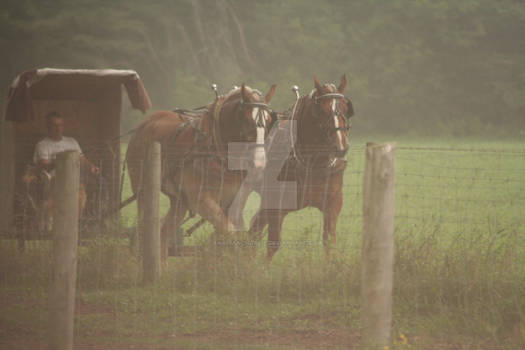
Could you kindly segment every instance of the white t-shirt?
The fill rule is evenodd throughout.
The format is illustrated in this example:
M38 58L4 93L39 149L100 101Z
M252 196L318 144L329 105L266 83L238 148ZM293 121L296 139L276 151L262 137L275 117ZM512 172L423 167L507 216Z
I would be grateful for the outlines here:
M34 155L33 158L33 162L36 164L40 160L48 160L54 162L56 158L57 153L65 151L77 151L81 153L80 147L78 143L75 139L71 137L66 137L64 135L60 141L55 141L48 137L45 138L36 144Z

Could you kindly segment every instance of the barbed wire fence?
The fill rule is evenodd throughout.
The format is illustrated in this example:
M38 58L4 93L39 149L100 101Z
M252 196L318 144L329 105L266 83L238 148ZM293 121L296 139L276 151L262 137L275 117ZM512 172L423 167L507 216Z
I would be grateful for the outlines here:
M465 312L455 324L466 328L474 323L506 324L512 330L522 317L524 290L519 284L525 280L525 224L523 216L525 205L525 150L517 148L468 149L397 146L396 179L394 285L394 306L405 303L416 315L426 315L432 311L449 318L452 308L459 308ZM363 208L364 146L352 146L347 156L348 164L344 181L344 202L337 226L337 249L346 257L341 266L349 266L349 273L341 275L318 263L322 260L322 217L315 209L303 209L288 216L283 225L283 243L272 264L273 278L253 272L253 277L247 276L241 261L235 262L228 278L236 282L228 290L220 281L227 272L216 269L209 273L202 273L204 262L176 260L174 284L187 284L172 289L181 293L200 294L207 285L215 294L227 293L232 304L241 303L246 293L256 291L252 311L260 314L255 318L259 324L264 321L265 293L269 293L282 310L289 310L290 296L299 298L305 302L317 301L318 322L328 330L332 327L353 331L354 323L348 317L324 311L323 293L329 293L344 312L349 309L359 279L354 276L360 263ZM135 266L140 256L128 251L129 238L138 234L135 204L122 209L111 223L101 220L108 200L107 193L120 186L120 177L115 174L111 165L111 176L100 161L102 180L95 183L92 207L81 220L80 243L85 249L79 252L79 291L87 290L137 286L141 284L140 269ZM33 227L24 253L28 261L19 255L13 259L19 266L11 269L13 262L4 261L3 287L19 284L45 283L51 275L46 264L51 248L47 236ZM176 306L172 306L172 321L189 329L198 328L201 310L196 303L189 318L182 319ZM186 245L201 245L214 229L205 223L190 237L183 238ZM236 306L231 322L234 329L242 329L245 318L241 307ZM245 221L249 222L259 203L257 196L252 194L244 213ZM3 249L16 249L9 241L18 236L12 227L2 234ZM275 332L281 326L291 326L287 319L277 317L277 322L268 327ZM31 220L25 213L15 212L21 226ZM123 199L130 195L129 179L125 179ZM184 225L185 230L197 221L197 217L188 220ZM347 279L328 282L321 275ZM143 324L135 320L132 325L138 333ZM220 316L216 314L215 329L221 329ZM166 212L168 201L164 198L160 207ZM214 305L218 313L220 297L216 297ZM180 270L190 267L189 275ZM325 291L328 286L336 288L331 292ZM309 327L318 323L307 321ZM119 156L119 168L124 157ZM292 267L298 269L290 276ZM394 328L400 324L394 319ZM141 298L137 292L135 302ZM3 256L13 258L13 253ZM245 283L256 283L249 287Z

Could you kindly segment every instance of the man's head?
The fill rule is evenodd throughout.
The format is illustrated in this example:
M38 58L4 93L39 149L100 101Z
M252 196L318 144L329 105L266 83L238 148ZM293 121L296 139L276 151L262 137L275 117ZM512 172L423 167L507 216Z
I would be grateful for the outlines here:
M56 141L60 141L63 135L64 123L63 117L56 111L51 111L46 116L46 123L48 131L48 135L52 140Z

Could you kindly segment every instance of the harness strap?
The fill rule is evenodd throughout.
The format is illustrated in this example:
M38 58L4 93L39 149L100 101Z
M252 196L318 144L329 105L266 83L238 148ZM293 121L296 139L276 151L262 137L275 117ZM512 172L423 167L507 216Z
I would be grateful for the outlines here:
M194 141L189 151L182 155L181 160L184 161L187 159L187 155L191 153L196 145L198 144L200 138L206 135L201 128L202 118L196 119L195 117L191 116L184 115L180 115L181 117L185 116L189 118L179 125L175 130L172 136L172 142L175 143L180 135L183 131L190 127L195 131ZM178 164L174 163L172 168L166 172L166 176L172 176L176 171L177 165ZM197 120L199 121L199 125L196 124Z
M212 108L212 112L210 116L210 123L211 147L215 147L216 154L217 158L221 159L225 159L227 157L222 156L220 152L221 141L220 138L220 124L219 122L220 114L223 104L226 99L224 96L220 96L214 103Z
M201 117L205 115L208 111L207 106L203 106L193 109L191 109L177 108L172 111L181 115L196 117Z

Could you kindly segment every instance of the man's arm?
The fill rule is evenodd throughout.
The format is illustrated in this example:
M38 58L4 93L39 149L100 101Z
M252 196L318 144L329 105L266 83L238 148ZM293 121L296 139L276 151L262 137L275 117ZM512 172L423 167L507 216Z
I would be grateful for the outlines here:
M99 167L98 167L92 163L82 154L81 153L80 158L81 162L89 168L91 173L94 174L98 175L100 172L100 171Z
M100 169L86 158L81 149L79 144L77 140L71 137L69 139L73 144L72 150L77 150L80 154L80 159L81 163L85 166L87 166L91 173L97 175L100 173Z

